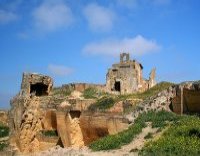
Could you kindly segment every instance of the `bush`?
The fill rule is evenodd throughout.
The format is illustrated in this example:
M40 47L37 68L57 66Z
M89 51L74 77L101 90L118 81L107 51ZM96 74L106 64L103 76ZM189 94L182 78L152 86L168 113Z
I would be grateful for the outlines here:
M174 123L158 140L147 143L144 148L140 151L139 155L160 155L160 154L164 156L167 155L180 155L184 156L189 155L200 155L200 120L198 117L194 116L184 116L178 119L180 119L180 120Z
M86 99L92 99L96 98L97 94L97 90L94 88L89 88L85 89L83 93L83 97Z
M41 133L45 136L50 137L54 136L58 136L58 134L56 130L48 130L46 131L42 131Z
M52 93L54 95L65 96L69 96L71 94L72 90L68 88L60 87L56 87L58 88L53 88Z
M150 132L143 138L145 139L149 139L153 138L152 132L151 134Z
M0 125L0 138L3 137L9 136L9 127L5 126L1 124Z
M113 105L114 107L115 102L116 102L114 98L110 97L105 97L107 96L103 97L97 100L97 102L96 102L88 107L88 108L90 111L105 110L111 108Z
M2 142L0 142L0 151L3 151L8 145L8 143Z
M180 117L175 114L170 112L162 111L164 110L156 112L154 111L150 111L146 113L146 112L140 115L136 120L137 123L137 120L144 122L152 122L152 127L155 128L164 128L167 124L167 122L171 122L174 121L174 122L178 121L179 118Z
M121 132L117 134L113 135L109 135L96 141L95 141L89 145L90 148L95 151L103 150L107 150L119 148L124 145L130 143L133 139L137 135L142 132L142 128L146 127L146 123L144 122L152 122L152 124L156 127L163 127L167 124L163 124L167 121L172 121L176 122L178 118L175 114L169 112L161 111L157 112L153 111L149 111L151 112L141 114L135 121L134 125L131 125L128 129Z

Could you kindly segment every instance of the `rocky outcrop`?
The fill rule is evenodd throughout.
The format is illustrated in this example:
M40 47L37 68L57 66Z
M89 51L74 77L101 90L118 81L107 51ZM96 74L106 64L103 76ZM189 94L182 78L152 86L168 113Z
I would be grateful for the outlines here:
M123 130L128 128L129 124L129 120L121 116L114 115L105 113L84 113L80 118L80 125L83 135L84 143L87 145L93 141L105 136L109 134L115 134Z
M103 116L101 115L92 114L88 115L82 112L86 111L89 106L97 100L90 99L84 99L67 96L59 97L61 96L55 96L51 94L51 89L53 85L53 81L50 77L38 74L23 74L23 78L20 93L14 97L11 101L11 108L9 112L10 138L10 143L11 147L15 148L19 152L27 153L41 151L39 150L44 150L56 145L59 145L63 147L76 147L80 148L92 141L106 135L110 134L114 134L128 127L128 122L123 119L119 119L119 117L112 116L104 114ZM47 131L51 131L55 132L55 136L53 138L49 138L42 133Z
M200 81L192 81L190 82L184 82L180 84L174 85L165 90L162 91L156 95L138 104L136 110L132 112L126 117L130 119L128 120L134 121L139 115L140 114L146 112L150 110L156 110L154 111L162 110L171 111L178 114L189 113L195 113L199 114L200 112Z

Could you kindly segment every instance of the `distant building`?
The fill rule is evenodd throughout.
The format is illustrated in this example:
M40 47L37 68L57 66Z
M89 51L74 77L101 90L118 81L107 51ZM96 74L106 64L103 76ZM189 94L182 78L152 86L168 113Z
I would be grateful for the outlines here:
M155 68L153 69L152 70L150 74L149 80L147 80L143 79L142 71L143 69L143 65L135 60L130 60L130 57L128 53L123 53L121 54L120 55L120 63L114 64L113 63L112 68L108 69L108 72L106 76L106 85L107 91L111 93L128 94L138 92L142 92L152 87L156 84L155 77Z

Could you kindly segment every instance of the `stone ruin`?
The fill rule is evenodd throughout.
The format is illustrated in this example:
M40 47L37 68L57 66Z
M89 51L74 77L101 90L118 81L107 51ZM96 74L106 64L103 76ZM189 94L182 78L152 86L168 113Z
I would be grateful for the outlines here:
M57 145L64 147L81 147L86 145L99 138L109 134L115 134L119 132L128 127L129 121L125 118L121 116L117 115L101 113L91 113L86 111L87 107L85 105L87 103L91 104L91 102L78 101L75 99L68 99L65 97L59 98L51 94L53 85L53 81L50 77L38 74L32 73L24 73L23 75L20 93L14 97L11 101L11 108L9 112L10 141L11 147L17 151L15 152L20 152L24 153L35 152L45 150ZM54 131L57 136L49 137L42 134L48 131Z
M134 93L139 91L140 92L146 91L148 89L152 87L156 84L155 77L155 68L153 69L152 70L150 74L149 80L147 80L143 79L143 77L142 72L143 68L142 64L141 64L135 60L130 60L130 57L128 53L123 53L121 54L120 55L120 63L114 64L113 63L112 68L108 69L108 72L106 76L106 85L107 91L111 93L128 94Z

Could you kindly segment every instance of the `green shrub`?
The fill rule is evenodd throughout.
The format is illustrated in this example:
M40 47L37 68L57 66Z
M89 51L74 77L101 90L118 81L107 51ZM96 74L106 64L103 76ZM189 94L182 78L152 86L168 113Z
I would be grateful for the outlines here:
M5 137L9 135L9 127L5 126L1 124L0 125L0 138L3 137Z
M0 142L0 151L3 151L8 145L8 143L2 142Z
M54 95L65 96L69 96L71 94L72 90L68 88L58 87L57 88L53 88L52 93Z
M184 116L178 119L180 120L176 122L158 139L158 140L147 143L144 148L140 151L139 155L161 155L165 156L170 155L179 155L183 156L190 155L200 155L200 118L199 118L195 116Z
M123 145L130 143L133 139L137 135L142 132L142 128L146 127L146 123L144 122L152 122L152 126L153 125L156 127L163 127L168 123L165 122L167 121L172 121L176 122L178 118L175 114L169 112L161 111L157 112L153 111L149 111L151 112L141 114L135 121L133 125L131 125L128 129L121 132L117 134L113 135L109 135L96 141L95 141L89 145L90 148L95 151L104 150L114 149L119 148Z
M111 108L113 105L114 107L115 102L116 102L114 98L105 96L106 97L103 97L97 100L98 101L88 107L88 110L93 111L101 110L105 110Z
M151 134L150 132L143 138L145 139L149 139L153 138L152 132Z
M179 118L180 117L175 114L170 112L168 112L161 110L163 111L154 112L156 111L150 111L146 113L141 114L136 120L135 122L138 122L139 119L139 122L152 122L152 127L155 128L155 127L158 128L162 128L166 126L167 124L167 122L171 122L174 121L174 122L178 121Z
M93 99L97 97L97 90L94 88L88 88L86 89L85 89L83 93L83 97L86 99Z
M56 130L47 130L45 131L41 131L41 133L45 136L50 137L54 136L58 136L58 134Z

